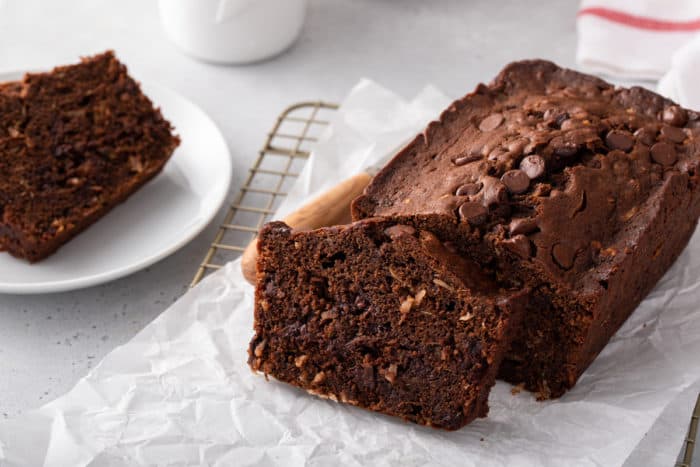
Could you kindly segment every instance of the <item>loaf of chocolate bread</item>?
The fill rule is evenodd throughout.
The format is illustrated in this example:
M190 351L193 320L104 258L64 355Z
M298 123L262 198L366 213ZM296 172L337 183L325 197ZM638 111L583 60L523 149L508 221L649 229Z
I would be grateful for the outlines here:
M455 246L460 254L494 273L500 284L531 289L531 304L500 370L500 377L517 384L521 382L544 398L557 397L573 385L619 327L680 254L694 231L700 211L700 193L697 168L700 157L700 115L642 88L617 88L597 78L537 60L509 64L490 85L479 85L474 92L453 103L382 170L353 205L354 220L383 216L399 223L420 220L421 225Z
M320 396L400 417L418 423L446 429L456 429L488 412L487 397L512 334L524 311L526 292L513 293L499 288L472 262L452 252L431 233L389 221L367 220L350 225L303 232L292 232L285 223L276 222L266 225L259 236L257 282L255 294L255 335L249 347L249 362L252 368Z
M43 259L128 197L160 171L179 143L170 126L110 51L74 65L59 67L48 73L27 74L22 81L0 85L0 249L33 262Z

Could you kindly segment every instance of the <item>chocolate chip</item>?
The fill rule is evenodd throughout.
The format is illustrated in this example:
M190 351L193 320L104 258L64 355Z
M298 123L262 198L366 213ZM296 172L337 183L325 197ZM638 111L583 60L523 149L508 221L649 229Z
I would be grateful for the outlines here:
M608 147L613 150L618 149L626 152L633 148L634 143L634 139L630 133L626 131L618 130L611 130L606 136L605 141Z
M532 248L530 240L524 235L516 235L515 237L505 240L502 243L505 248L514 253L521 258L526 259L530 257L532 253Z
M471 162L473 162L481 159L483 157L479 154L474 153L476 154L470 154L458 157L452 162L457 166L461 166Z
M482 205L476 202L467 202L462 204L459 208L459 214L461 218L468 221L472 225L478 225L482 224L486 221L487 215L487 209Z
M508 196L507 189L504 183L495 177L485 177L483 180L484 189L483 200L485 206L490 208L495 205L506 203L508 200Z
M504 173L501 180L509 191L514 194L519 194L525 192L528 188L530 183L530 179L524 171L515 169L516 170L510 170Z
M561 157L570 157L575 155L578 151L578 146L574 143L570 141L567 141L560 137L554 137L550 143L554 154Z
M671 126L663 126L660 133L663 138L676 143L682 143L686 139L686 135L683 129Z
M660 142L655 144L651 147L651 156L654 161L659 164L667 166L675 163L677 159L676 152L674 146L668 143L664 142Z
M479 129L483 132L488 132L494 130L500 126L504 119L503 115L499 113L494 113L483 119L479 125Z
M394 239L403 235L414 235L416 231L413 227L406 225L401 224L397 224L388 228L384 230L384 234L388 236L392 239Z
M570 269L573 265L575 256L575 250L568 246L562 243L556 243L552 249L552 257L556 264L562 268L566 270Z
M560 129L564 131L568 131L577 128L581 126L581 122L579 120L570 118L561 123L560 128Z
M468 183L463 185L458 188L456 192L456 196L469 196L477 194L481 190L483 185L480 181L475 183Z
M515 218L510 221L509 227L509 232L511 237L524 234L525 235L533 232L537 230L538 226L536 220L531 218Z
M662 114L662 120L667 123L676 127L684 126L687 122L688 118L687 112L682 108L676 105L672 105L666 108L665 108Z
M545 121L554 120L557 110L555 109L546 109L542 117Z
M521 162L520 165L520 170L524 172L530 179L535 179L541 176L545 173L546 164L544 158L538 155L533 155L525 157Z
M512 157L517 157L521 155L529 142L528 138L519 138L512 141L507 144L507 148Z
M653 128L649 127L643 127L638 129L634 132L634 136L636 137L638 141L650 147L656 140L657 130Z
M563 112L565 113L559 114L556 118L555 122L557 126L557 127L561 127L562 124L570 118L569 114L567 112Z

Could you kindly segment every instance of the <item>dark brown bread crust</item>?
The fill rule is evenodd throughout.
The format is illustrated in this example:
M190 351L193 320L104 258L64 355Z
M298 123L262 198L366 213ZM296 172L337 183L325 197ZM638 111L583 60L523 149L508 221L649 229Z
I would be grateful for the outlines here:
M502 283L528 286L541 310L528 314L499 375L512 382L522 382L545 398L559 396L574 383L614 333L682 251L694 229L700 212L697 168L699 156L700 115L642 88L618 89L600 79L561 68L547 61L518 62L507 66L489 86L482 86L456 102L402 151L381 171L353 206L353 218L390 217L399 220L420 217L428 229L433 224L446 225L441 217L450 216L459 227L434 229L443 240L452 240L462 253L495 272Z
M58 67L49 73L27 74L21 82L0 85L0 248L16 256L34 262L45 258L127 198L160 172L179 142L171 127L111 52L82 60L80 64Z
M418 423L446 429L456 429L488 412L487 398L514 328L523 311L525 293L511 293L498 289L474 264L451 252L429 232L385 221L367 220L348 226L293 233L287 225L279 222L268 224L260 233L255 312L255 336L250 344L249 361L252 368L314 394L403 418Z

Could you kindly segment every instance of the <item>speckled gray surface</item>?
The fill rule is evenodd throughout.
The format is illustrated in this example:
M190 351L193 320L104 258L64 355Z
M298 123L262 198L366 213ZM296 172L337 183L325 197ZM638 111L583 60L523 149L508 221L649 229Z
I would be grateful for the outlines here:
M571 67L574 63L575 35L574 18L577 1L460 0L426 2L422 0L311 0L303 36L290 51L274 60L246 67L219 67L199 63L180 54L161 34L155 2L92 0L45 2L37 0L0 0L0 71L44 68L111 47L138 77L161 83L188 97L212 116L224 133L234 159L234 175L231 193L236 193L248 168L277 114L291 102L308 99L338 100L362 77L369 77L409 97L430 82L454 97L464 94L478 82L489 79L509 60L541 56ZM68 293L39 296L0 296L0 417L11 417L63 394L110 350L126 341L182 294L207 246L215 227L211 227L179 252L142 272L106 285Z

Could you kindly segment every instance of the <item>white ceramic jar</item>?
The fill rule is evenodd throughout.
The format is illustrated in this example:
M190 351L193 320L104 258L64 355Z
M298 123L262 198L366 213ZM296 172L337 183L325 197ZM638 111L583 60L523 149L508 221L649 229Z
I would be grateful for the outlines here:
M265 59L280 53L292 45L301 32L306 12L306 0L159 0L159 6L161 21L166 34L179 48L189 55L205 61L226 64L243 64Z

